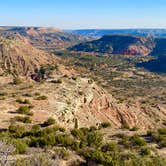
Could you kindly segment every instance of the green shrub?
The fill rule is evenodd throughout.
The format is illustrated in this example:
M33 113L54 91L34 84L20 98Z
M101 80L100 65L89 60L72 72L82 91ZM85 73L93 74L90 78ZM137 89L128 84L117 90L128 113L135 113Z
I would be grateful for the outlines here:
M56 143L55 137L54 134L47 134L49 135L45 135L40 137L31 137L31 139L30 146L33 147L41 147L42 148L51 146L51 147L55 145Z
M25 153L28 146L27 145L23 140L19 139L15 139L13 142L14 145L16 149L15 152L17 154L21 154Z
M120 139L119 144L123 145L127 148L130 147L130 137L129 137L125 135L120 135L121 141Z
M87 135L89 131L89 129L85 127L81 127L83 128L78 128L85 134L83 135Z
M152 130L148 130L147 132L147 136L151 136L156 133L156 132Z
M30 117L26 116L27 117L16 116L14 119L17 121L25 123L31 123L32 121Z
M48 118L48 120L43 123L44 126L48 126L52 125L56 123L56 120L53 118Z
M103 135L101 133L97 132L89 132L87 136L87 142L89 146L96 147L100 147L102 144L103 139Z
M108 143L103 146L102 147L102 151L104 152L109 151L113 151L113 152L117 151L118 148L116 144L114 143Z
M73 140L69 135L62 134L58 134L60 135L56 135L55 138L57 143L62 145L66 147L72 147L73 146L75 141L74 142L74 138Z
M142 156L146 156L151 154L151 152L149 148L142 148L140 152L140 153Z
M133 146L145 146L146 144L146 143L144 139L139 137L140 136L135 135L136 136L132 136L130 139L131 142Z
M11 124L8 129L11 134L15 137L17 138L21 138L26 131L24 126L17 125Z
M135 126L131 128L130 131L138 131L140 129L136 126Z
M22 80L18 77L17 77L13 79L13 84L18 85L22 83Z
M158 133L162 135L166 135L166 128L160 128L162 129L158 129Z
M89 131L95 131L99 129L100 128L98 128L95 126L90 126Z
M41 126L39 125L33 125L31 131L37 131L41 130Z
M31 116L34 114L30 111L30 107L28 106L20 106L22 107L18 107L20 108L15 111L20 114L23 114Z
M59 127L59 131L61 132L65 132L67 130L63 127Z
M80 148L83 149L87 147L88 145L87 141L86 140L82 140L81 142L80 140Z
M83 140L84 136L84 134L82 130L78 129L73 129L72 131L71 129L71 134L77 138L78 139L79 139Z
M61 130L61 127L57 125L56 125L52 127L48 127L44 129L43 128L43 132L47 133L45 134L54 133Z
M111 123L109 122L103 122L102 124L101 122L101 127L104 128L106 128L111 127Z
M30 101L27 99L21 100L23 99L18 99L15 101L21 104L30 104Z

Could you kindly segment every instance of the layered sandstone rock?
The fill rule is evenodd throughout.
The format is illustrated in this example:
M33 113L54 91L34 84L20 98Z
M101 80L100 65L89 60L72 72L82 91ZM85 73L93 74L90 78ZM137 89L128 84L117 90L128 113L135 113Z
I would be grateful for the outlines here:
M39 69L42 65L51 64L55 62L56 60L55 56L52 56L46 53L35 48L30 45L28 40L22 37L20 38L22 39L14 39L0 38L0 58L1 70L3 69L8 71L14 74L18 74L24 76L28 76L31 72L33 73L35 69Z

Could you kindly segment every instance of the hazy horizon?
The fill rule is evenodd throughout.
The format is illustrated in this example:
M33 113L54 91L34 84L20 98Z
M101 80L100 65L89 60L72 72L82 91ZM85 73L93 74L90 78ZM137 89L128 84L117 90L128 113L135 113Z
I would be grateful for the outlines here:
M19 28L24 27L30 28L28 27L41 28L56 28L62 30L67 30L65 31L70 30L68 31L73 30L166 30L166 26L165 28L154 28L156 27L152 28L150 27L148 28L149 27L145 28L139 27L134 28L130 27L126 28L87 28L89 27L85 28L87 27L83 28L72 28L64 29L60 27L52 26L41 26L25 25L0 25L0 27L21 27Z
M46 0L48 1L40 0L30 0L26 1L16 0L7 0L0 2L1 6L0 15L0 26L23 26L46 27L54 27L62 29L166 29L166 23L165 19L166 15L165 9L166 5L166 0L141 0L137 1L129 0L90 0L92 1L84 0L69 0L71 1L63 0L60 1L56 0Z

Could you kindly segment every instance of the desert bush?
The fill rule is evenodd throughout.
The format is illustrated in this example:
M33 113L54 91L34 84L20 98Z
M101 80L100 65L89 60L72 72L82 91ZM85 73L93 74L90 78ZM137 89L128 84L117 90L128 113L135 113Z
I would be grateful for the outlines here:
M135 146L145 146L146 144L145 140L142 138L136 135L134 137L133 135L130 139L132 145Z
M65 132L67 130L63 127L59 127L59 131L61 132Z
M138 131L140 129L136 126L135 126L131 128L130 131Z
M30 107L28 106L22 106L20 107L15 111L20 114L23 114L31 116L34 114L30 111Z
M148 130L147 132L147 136L151 136L156 133L154 130Z
M56 143L55 137L54 134L47 134L49 135L45 135L40 137L31 137L30 147L31 146L32 147L41 147L42 148L47 147L51 147L55 145Z
M15 77L13 80L13 84L18 85L22 83L22 81L19 77Z
M88 128L84 127L80 128L79 129L85 134L83 135L87 135L90 130Z
M102 122L101 125L102 128L106 128L111 127L111 123L109 122Z
M143 156L146 156L151 154L151 152L149 148L143 148L140 150L140 154Z
M130 138L127 136L123 136L119 142L119 144L124 146L125 148L129 148L130 146Z
M80 145L78 146L82 149L86 148L88 145L87 141L86 140L82 140L81 142L80 140Z
M56 123L56 120L53 118L48 118L48 120L43 123L43 126L48 126L52 125Z
M33 125L31 129L31 131L37 131L41 130L41 126L37 124L35 125Z
M95 131L101 128L100 126L98 127L94 126L90 126L89 129L89 131Z
M66 147L77 148L74 146L77 146L75 143L74 139L69 136L70 135L63 134L59 134L55 136L56 142L59 144L64 145L62 146Z
M30 117L26 116L27 117L16 116L14 119L17 121L25 123L31 123L32 121Z
M96 147L96 148L101 146L102 144L103 139L103 135L101 133L97 132L89 132L87 136L87 142L89 146Z
M74 128L76 129L71 130L71 134L78 139L83 140L84 136L84 134L82 130L78 129Z
M25 127L23 126L12 124L11 124L8 129L9 133L11 133L14 137L19 138L21 138L26 131Z
M12 141L13 146L14 144L15 150L16 155L17 154L21 154L25 153L28 146L26 145L28 144L24 143L26 142L21 139L15 139L13 140Z
M162 135L166 135L166 128L160 128L162 129L158 129L158 133Z
M18 98L20 99L18 99L15 101L21 104L30 104L30 101L27 99L21 100L23 99Z
M161 148L166 147L166 128L161 128L160 130L159 128L157 132L153 131L150 132L150 131L146 134L150 137L151 141L152 141L156 142L159 146Z
M102 149L103 152L111 151L114 152L118 150L118 146L114 143L108 143L104 145L103 145L101 149Z

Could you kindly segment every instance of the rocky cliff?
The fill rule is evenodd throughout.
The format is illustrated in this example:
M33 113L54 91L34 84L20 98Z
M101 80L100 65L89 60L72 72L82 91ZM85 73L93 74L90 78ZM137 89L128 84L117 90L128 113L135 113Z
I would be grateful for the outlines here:
M54 63L56 59L55 57L50 55L31 46L31 45L28 40L22 37L20 39L16 39L0 38L0 68L4 70L15 75L18 75L27 76L36 69L39 69L42 65Z

